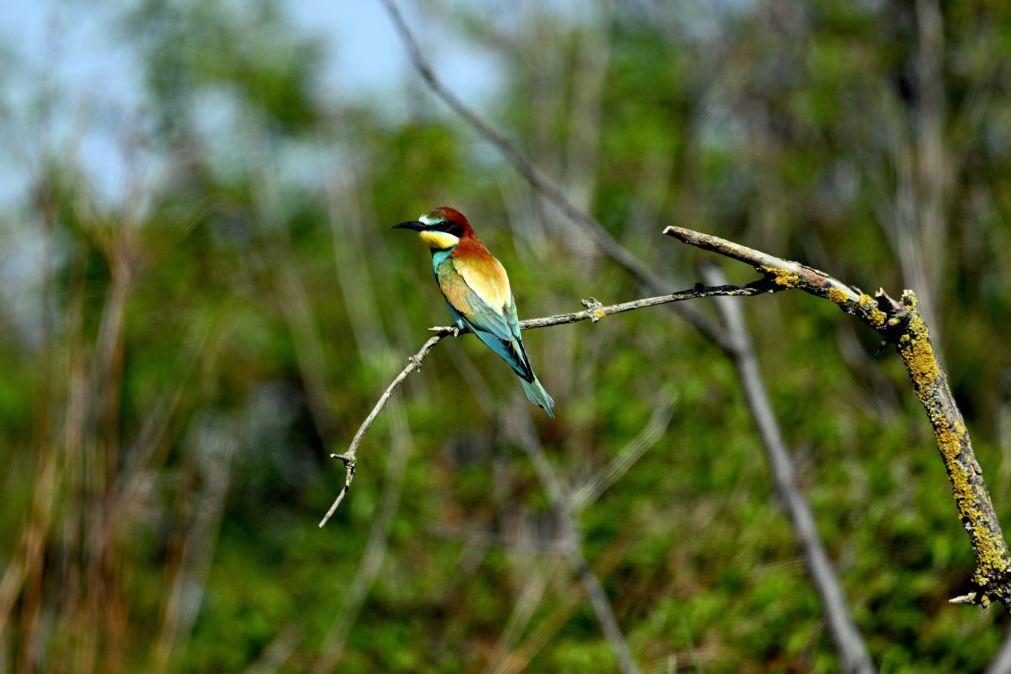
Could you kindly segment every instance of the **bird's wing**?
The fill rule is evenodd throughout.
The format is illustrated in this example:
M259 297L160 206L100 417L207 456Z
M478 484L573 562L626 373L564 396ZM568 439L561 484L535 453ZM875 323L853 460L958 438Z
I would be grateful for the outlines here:
M441 290L452 308L456 310L474 333L488 346L511 366L518 375L529 381L534 377L520 337L520 330L514 303L505 271L497 260L491 257L491 262L449 258L437 270L436 275Z
M450 260L453 264L455 269L474 292L491 308L504 313L506 305L510 302L512 297L509 280L505 269L497 259L487 253L480 256L451 256Z

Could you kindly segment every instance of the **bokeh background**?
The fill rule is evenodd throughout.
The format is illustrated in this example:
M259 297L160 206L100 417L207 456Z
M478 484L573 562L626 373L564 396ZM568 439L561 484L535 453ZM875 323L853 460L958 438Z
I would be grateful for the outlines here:
M329 452L343 449L383 388L445 314L422 246L390 225L445 203L462 209L509 271L523 316L578 310L581 297L617 303L646 293L426 88L377 0L23 2L0 3L0 459L0 672L609 672L617 666L582 588L558 550L558 528L543 486L508 426L529 409L533 433L566 488L579 489L619 456L638 458L617 481L576 513L585 556L602 583L637 664L649 672L835 672L840 668L792 530L772 491L763 452L731 364L719 350L662 307L528 334L527 348L558 404L555 422L526 405L510 371L471 338L443 342L397 395L365 440L353 493L325 529L316 526L344 478ZM690 288L703 256L659 235L664 224L684 225L799 259L866 289L918 290L1003 522L1011 519L1011 6L996 0L738 0L663 2L403 0L398 4L439 76L653 270ZM1010 622L1002 612L946 604L966 589L974 564L932 436L894 353L828 303L788 294L742 300L780 425L871 656L882 672L982 672L996 655ZM724 264L733 280L751 280L751 270Z

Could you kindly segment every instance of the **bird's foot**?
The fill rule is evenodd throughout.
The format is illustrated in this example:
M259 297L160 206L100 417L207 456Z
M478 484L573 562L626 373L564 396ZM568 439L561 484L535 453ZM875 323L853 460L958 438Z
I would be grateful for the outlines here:
M607 315L602 310L603 305L600 301L593 297L586 299L581 299L580 302L587 310L590 310L590 320L595 323Z
M447 335L455 338L468 331L466 328L455 325L450 327L442 326L430 327L428 330L439 335Z

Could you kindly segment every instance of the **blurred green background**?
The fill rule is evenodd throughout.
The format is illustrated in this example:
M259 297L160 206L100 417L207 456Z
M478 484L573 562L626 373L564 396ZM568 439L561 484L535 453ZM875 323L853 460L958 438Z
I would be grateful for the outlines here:
M526 409L517 380L471 337L443 342L401 390L365 439L353 492L326 529L316 527L344 478L330 451L342 451L386 384L446 314L422 246L388 226L444 203L461 208L508 270L523 317L574 311L587 296L612 304L645 292L423 86L377 1L294 4L192 0L77 2L5 7L0 110L0 373L0 672L610 672L617 666L579 583L559 554L550 504L526 455L503 430L510 410ZM1011 523L1011 5L999 1L771 0L580 2L425 0L400 5L444 79L623 243L659 273L691 287L701 255L659 235L663 225L680 224L808 262L864 289L918 290L1000 515ZM601 579L637 664L649 672L835 672L839 665L792 531L772 491L763 452L730 361L668 310L660 308L526 334L527 349L558 406L555 422L530 407L544 450L566 486L577 489L622 451L645 450L628 472L577 517L586 557ZM984 672L1010 625L1002 610L949 606L946 599L966 590L975 563L929 429L894 353L828 303L788 293L743 301L775 408L821 530L875 664L884 672ZM734 281L749 281L750 269L724 264Z

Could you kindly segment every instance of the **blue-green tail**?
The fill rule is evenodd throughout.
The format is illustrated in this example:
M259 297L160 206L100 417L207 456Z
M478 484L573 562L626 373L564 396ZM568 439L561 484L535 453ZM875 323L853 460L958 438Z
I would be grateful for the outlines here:
M535 376L533 381L529 382L524 379L521 379L522 386L527 397L531 402L540 407L547 413L550 418L555 418L552 409L554 405L554 400L547 392Z

